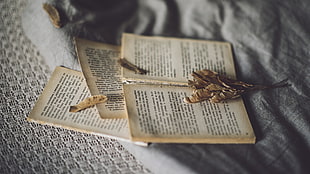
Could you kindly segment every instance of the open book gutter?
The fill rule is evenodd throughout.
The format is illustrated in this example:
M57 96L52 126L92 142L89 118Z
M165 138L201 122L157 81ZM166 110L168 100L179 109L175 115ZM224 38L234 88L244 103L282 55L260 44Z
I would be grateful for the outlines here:
M230 43L220 42L172 38L142 36L124 33L121 47L77 38L75 40L77 54L82 68L82 73L65 68L57 67L28 118L28 120L46 124L55 125L76 130L133 142L140 145L145 145L149 143L214 143L219 144L226 143L255 143L255 136L243 103L242 98L236 98L243 93L252 90L279 87L285 86L285 82L270 86L258 86L235 80L235 73ZM82 110L76 113L69 112L70 107L82 101L88 109ZM233 78L227 78L220 74L225 74ZM84 101L83 100L91 96L97 96ZM80 109L78 105L72 109ZM127 59L119 59L120 56ZM90 106L96 104L95 108ZM207 68L212 70L202 70Z

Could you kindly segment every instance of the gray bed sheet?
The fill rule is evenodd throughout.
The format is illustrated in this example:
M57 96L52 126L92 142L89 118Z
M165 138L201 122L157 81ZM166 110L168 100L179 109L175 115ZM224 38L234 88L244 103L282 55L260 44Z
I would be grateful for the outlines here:
M76 36L92 40L115 44L120 44L121 33L126 32L145 35L177 37L225 41L232 43L238 79L255 84L271 84L287 78L290 84L290 87L253 92L243 96L247 110L257 138L256 145L245 145L231 144L225 145L213 144L152 144L147 148L121 142L124 147L154 173L299 173L310 173L310 167L310 99L310 58L310 1L306 0L288 1L273 0L233 1L224 0L220 1L196 0L189 1L181 0L172 0L162 1L158 0L124 1L117 0L111 1L77 1L50 1L49 2L59 8L64 20L64 27L56 30L50 23L42 8L43 1L31 1L23 16L23 27L27 35L38 48L52 70L57 65L62 65L76 69L80 69L76 57L71 37Z

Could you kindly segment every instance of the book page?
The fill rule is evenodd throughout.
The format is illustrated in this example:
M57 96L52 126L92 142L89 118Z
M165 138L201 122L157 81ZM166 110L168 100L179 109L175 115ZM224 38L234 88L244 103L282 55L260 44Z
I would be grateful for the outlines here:
M242 99L238 99L223 103L211 103L207 101L193 104L188 104L183 101L184 97L189 96L192 92L192 88L184 87L153 85L131 84L125 84L124 91L128 114L132 140L135 141L140 141L164 143L164 142L171 143L255 143L255 136L242 101Z
M76 49L82 70L86 80L88 86L92 95L97 95L102 94L108 97L108 103L97 104L97 108L101 117L104 118L126 118L125 107L124 99L122 90L121 69L120 65L118 65L117 61L119 58L120 51L120 47L112 45L100 43L82 39L75 38Z
M207 69L215 71L223 75L227 75L233 78L235 77L235 72L231 48L230 44L226 42L208 41L203 40L183 39L164 37L149 37L124 33L122 39L122 44L121 57L125 58L130 62L139 67L148 71L147 75L141 75L124 68L122 73L124 80L146 81L157 82L165 82L181 84L186 84L188 80L192 78L191 73L197 70Z
M101 119L96 108L96 107L89 108L76 113L70 113L69 110L70 106L78 103L84 99L91 96L82 73L62 67L57 67L51 77L27 119L29 121L37 122L43 124L53 125L82 132L96 134L107 137L115 138L128 141L129 139L128 123L127 119Z

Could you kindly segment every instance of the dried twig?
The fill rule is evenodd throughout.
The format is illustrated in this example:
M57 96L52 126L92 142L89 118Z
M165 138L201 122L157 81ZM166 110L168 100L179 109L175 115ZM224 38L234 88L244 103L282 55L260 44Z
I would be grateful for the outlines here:
M188 84L194 89L192 96L184 98L184 101L188 103L194 103L203 101L208 100L214 103L221 102L230 99L238 98L242 94L249 91L256 90L271 88L275 88L287 86L287 79L273 85L267 86L249 84L244 82L228 78L220 75L215 72L208 70L200 70L202 71L193 72L192 76L195 77L193 81L189 80Z
M89 97L82 101L78 104L73 106L70 106L69 112L77 112L81 110L85 109L97 104L106 102L109 99L104 95L96 95Z
M53 25L57 28L61 28L62 26L60 16L58 10L52 5L45 3L43 4L43 8L47 13L48 14L51 21Z
M135 72L139 74L146 74L147 72L147 71L143 69L138 67L135 65L131 63L126 59L124 58L120 58L118 61L119 64L123 67L130 70Z

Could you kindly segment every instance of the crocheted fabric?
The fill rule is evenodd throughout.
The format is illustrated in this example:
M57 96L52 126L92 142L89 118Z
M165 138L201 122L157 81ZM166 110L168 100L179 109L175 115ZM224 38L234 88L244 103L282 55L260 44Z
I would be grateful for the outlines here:
M149 173L149 171L115 140L54 127L27 122L26 117L30 112L49 77L51 70L44 64L43 59L38 51L24 35L21 25L20 15L25 4L24 0L16 1L5 0L0 2L0 12L1 16L0 31L0 92L0 130L0 173L84 173L88 172L95 173Z

